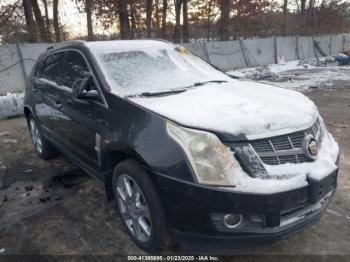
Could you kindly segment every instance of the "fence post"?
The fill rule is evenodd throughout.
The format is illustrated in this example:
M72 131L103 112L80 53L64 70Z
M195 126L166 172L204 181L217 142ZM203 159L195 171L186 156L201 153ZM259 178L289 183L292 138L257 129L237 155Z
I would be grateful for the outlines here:
M242 38L239 38L239 41L242 53L247 67L249 67L248 59L246 53L244 49L243 40Z
M200 40L196 40L198 44L202 50L203 53L207 60L207 62L211 63L209 55L207 49L205 42L206 41L203 41L203 45L202 45Z
M277 47L277 39L275 35L274 37L274 52L275 64L278 64L278 55L277 50L278 52Z
M204 40L203 43L205 54L209 63L211 63L209 54L207 48L206 43Z
M332 45L333 39L333 35L330 35L330 43L329 47L330 51L329 49L330 53L329 55L332 55Z
M24 81L25 84L27 78L25 70L23 57L21 49L19 43L18 35L16 31L15 35L16 33L16 39L15 37L16 43L16 47L19 58L19 60L21 67L22 72Z
M296 36L295 38L296 44L295 53L296 51L296 56L297 60L300 60L299 45L299 36Z

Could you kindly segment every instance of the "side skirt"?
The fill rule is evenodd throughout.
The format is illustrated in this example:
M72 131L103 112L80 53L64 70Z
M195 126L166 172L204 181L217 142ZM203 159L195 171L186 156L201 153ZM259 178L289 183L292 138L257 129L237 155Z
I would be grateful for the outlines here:
M46 140L47 139L60 151L70 160L93 178L102 184L104 184L105 181L104 180L106 174L100 172L94 168L82 161L77 157L73 154L64 148L65 147L59 144L49 137L50 136L45 135Z

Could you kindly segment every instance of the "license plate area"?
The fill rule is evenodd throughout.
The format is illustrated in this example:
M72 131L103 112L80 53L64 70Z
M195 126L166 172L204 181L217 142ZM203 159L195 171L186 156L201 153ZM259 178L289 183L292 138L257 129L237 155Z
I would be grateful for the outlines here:
M321 180L316 180L312 178L308 178L309 186L310 201L311 203L315 203L323 197L333 189L335 188L337 179L338 169L331 174Z

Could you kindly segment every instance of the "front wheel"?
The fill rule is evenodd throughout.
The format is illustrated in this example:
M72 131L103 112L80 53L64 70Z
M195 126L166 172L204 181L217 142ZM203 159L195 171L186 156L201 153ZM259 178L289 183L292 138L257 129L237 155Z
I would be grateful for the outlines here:
M41 135L39 128L36 122L33 117L30 116L28 119L28 125L32 141L36 152L41 158L46 160L54 157L57 156L58 152L50 143L46 138Z
M117 165L114 171L113 180L113 188L114 198L117 203L120 215L126 227L134 242L141 248L149 252L159 251L164 244L165 246L169 239L168 231L159 197L152 181L142 167L135 160L126 160Z

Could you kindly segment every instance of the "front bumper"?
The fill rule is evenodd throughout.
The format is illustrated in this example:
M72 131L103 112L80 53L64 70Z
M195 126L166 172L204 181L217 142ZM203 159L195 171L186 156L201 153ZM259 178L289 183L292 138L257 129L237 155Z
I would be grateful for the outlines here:
M182 242L187 240L198 243L214 245L219 242L221 247L226 243L231 244L237 240L241 243L246 242L250 244L279 240L301 231L319 221L323 212L329 203L335 191L338 170L336 170L320 181L309 181L309 186L289 191L272 194L264 194L242 193L184 182L160 175L158 179L160 187L160 192L169 225L175 237ZM243 215L243 223L235 229L226 229L213 220L213 214L231 214L239 214Z

